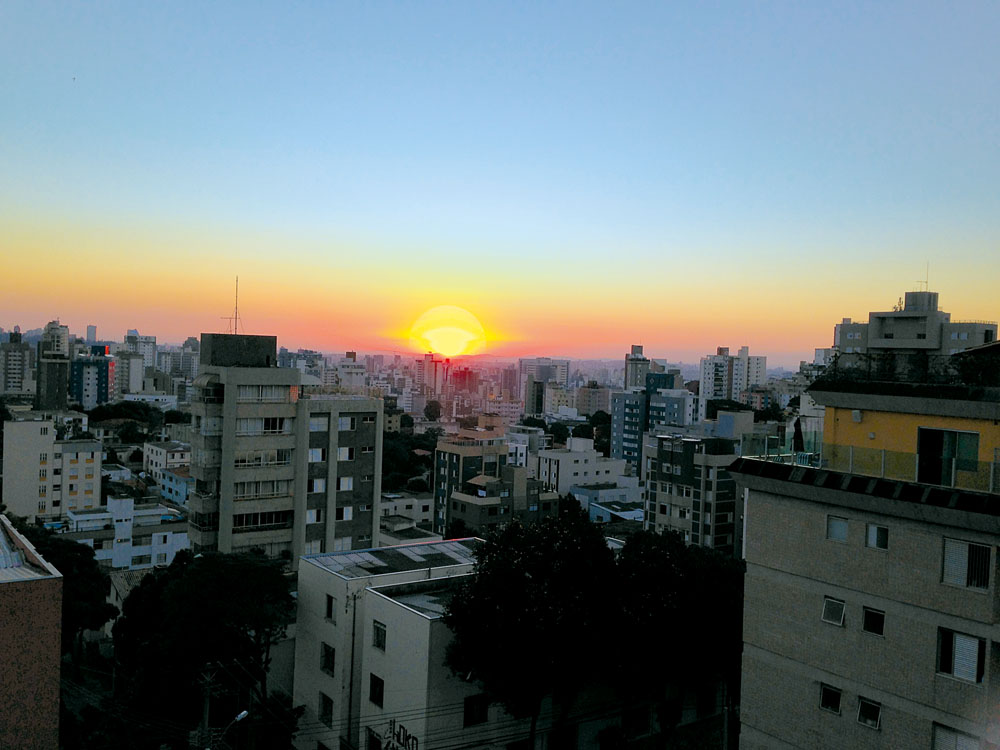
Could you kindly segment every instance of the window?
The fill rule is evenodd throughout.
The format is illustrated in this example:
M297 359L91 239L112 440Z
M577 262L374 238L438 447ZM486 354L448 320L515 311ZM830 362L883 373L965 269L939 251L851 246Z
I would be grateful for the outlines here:
M319 554L323 552L324 546L322 539L317 539L305 543L303 550L303 554L307 555L314 554Z
M47 469L40 469L39 472L39 479L44 481L47 477Z
M463 727L468 727L484 723L488 720L489 699L486 695L482 694L465 698L464 703L464 710Z
M49 431L49 427L41 427L40 430L40 435L44 436L48 435Z
M322 493L326 491L326 478L313 478L308 480L307 481L307 492L312 493Z
M373 620L373 646L378 649L385 651L386 649L386 625L376 620Z
M352 447L343 446L338 448L338 461L347 461L354 460L355 453L355 449Z
M979 433L923 428L918 428L917 457L917 481L923 483L952 486L955 471L977 471L979 454Z
M346 417L342 416L338 418L338 431L352 431L356 429L356 417Z
M960 540L945 538L944 543L942 582L970 588L985 589L989 588L990 564L990 547Z
M827 516L827 524L826 539L841 542L847 542L848 520L845 518L833 516Z
M322 522L322 509L311 509L306 511L306 524L313 524Z
M933 750L977 750L981 747L980 740L977 738L950 728L935 724L933 728L934 733L933 744Z
M375 449L374 446L363 446L362 449L362 453L365 454L373 454Z
M331 675L334 673L335 661L335 649L325 642L321 642L321 651L320 666L321 670Z
M362 418L362 423L368 424L375 423L376 419L375 416L371 415L367 415Z
M821 687L820 708L840 715L841 707L841 699L842 693L839 689L823 684Z
M885 613L881 611L876 610L865 607L863 611L863 622L862 626L864 631L875 635L884 636L884 629Z
M334 623L336 622L336 599L330 595L326 595L325 612L325 619Z
M329 417L325 414L320 416L311 416L309 420L309 432L327 432L329 429Z
M331 698L320 691L319 696L319 718L320 722L327 726L332 728L333 722L333 702Z
M840 626L844 625L845 602L825 596L822 614L822 620L828 623Z
M857 718L858 722L874 729L878 729L880 724L881 704L862 697L859 698L858 714Z
M166 564L167 560L167 556L166 553L158 553L155 560L155 564L159 565Z
M46 497L46 491L47 489L45 485L39 485L38 490L38 496L41 497Z
M351 521L353 517L353 506L345 506L343 507L337 507L335 514L335 520L340 521Z
M886 550L888 547L888 528L884 526L869 523L867 526L866 545L871 548Z
M383 680L374 674L370 672L369 700L377 706L382 707L384 698L384 684Z
M338 477L338 485L337 489L340 491L348 491L353 490L353 477Z
M975 683L981 682L984 674L985 662L985 641L975 637L942 628L938 629L938 673Z
M313 448L308 450L308 461L311 463L326 461L327 451L323 448Z
M43 464L47 463L48 454L46 453L40 453L39 456L39 464Z

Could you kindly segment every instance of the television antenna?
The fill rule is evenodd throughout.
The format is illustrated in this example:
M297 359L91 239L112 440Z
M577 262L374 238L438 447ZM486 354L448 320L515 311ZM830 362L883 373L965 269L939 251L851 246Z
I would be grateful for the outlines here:
M234 311L232 316L223 316L222 319L228 320L227 333L232 334L238 334L241 322L238 309L238 275L236 276L235 297L235 304Z
M926 264L925 275L925 280L917 280L918 286L918 290L923 291L929 291L929 260ZM921 284L924 288L920 289L919 288Z

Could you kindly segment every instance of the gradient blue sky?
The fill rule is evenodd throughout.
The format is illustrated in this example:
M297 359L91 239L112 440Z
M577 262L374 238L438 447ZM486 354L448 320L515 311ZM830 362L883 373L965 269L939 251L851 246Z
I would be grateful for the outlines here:
M163 236L170 236L180 268L159 269L154 280L166 290L198 271L206 288L188 318L157 309L100 307L41 277L16 281L22 293L0 302L0 325L43 322L59 313L68 321L147 329L165 339L184 338L172 319L193 327L226 313L234 272L264 297L274 264L308 270L312 284L299 288L289 267L281 279L287 315L258 315L259 324L291 346L365 345L358 321L370 320L370 349L381 345L433 304L462 304L508 341L509 351L618 356L634 341L655 355L689 360L720 345L746 344L789 363L830 342L833 322L890 306L931 265L931 282L955 317L997 318L1000 269L1000 4L994 3L272 3L4 3L0 7L0 224L4 258L20 270L43 259L60 265L83 247L97 268L117 266L119 283L143 283L165 261ZM315 326L316 308L301 308L302 297L325 293L334 321L352 294L371 301L371 315L352 318L352 340Z

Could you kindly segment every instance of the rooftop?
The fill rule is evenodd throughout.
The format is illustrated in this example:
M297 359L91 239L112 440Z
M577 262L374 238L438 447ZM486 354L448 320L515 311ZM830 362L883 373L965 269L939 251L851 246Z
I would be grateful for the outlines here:
M385 596L430 619L438 619L445 614L449 601L468 574L446 578L374 588L376 592Z
M190 451L191 447L190 444L179 441L159 441L146 443L146 445L165 451Z
M474 563L474 550L481 541L473 537L439 542L427 542L364 550L347 551L330 554L324 553L306 556L302 558L344 578L353 579L430 568Z
M836 502L840 504L852 504L848 496L865 496L864 507L875 512L895 512L898 516L900 507L906 508L906 514L925 518L936 509L949 510L980 517L1000 532L1000 505L996 501L996 495L928 484L859 475L747 458L738 458L729 466L729 472L737 476L737 481L752 488L767 491L778 482L793 488L782 488L788 493L817 502Z
M62 574L40 556L31 544L18 532L13 527L6 517L0 515L0 583L57 577Z

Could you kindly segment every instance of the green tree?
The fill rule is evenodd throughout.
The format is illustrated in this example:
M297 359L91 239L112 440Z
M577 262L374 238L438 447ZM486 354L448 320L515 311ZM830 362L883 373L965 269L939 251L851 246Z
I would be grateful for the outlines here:
M240 710L249 709L251 718L232 732L253 737L260 747L287 747L295 725L295 712L282 712L267 687L272 648L283 636L294 615L294 602L280 564L259 554L238 555L204 554L196 558L188 552L178 554L169 569L152 571L128 597L114 631L115 652L119 667L119 698L133 700L136 711L149 701L161 712L192 728L198 723L201 705L200 677L210 666L222 697L212 703L212 715L234 715ZM279 734L269 734L266 743L261 739L265 731Z
M566 425L559 423L555 423L549 428L549 433L552 437L554 443L565 444L570 435L570 432Z
M400 427L402 431L407 432L412 432L414 425L414 421L412 416L408 414L403 414L400 418Z
M116 430L117 437L120 442L126 444L134 444L146 442L146 435L136 422L125 422Z
M706 404L706 419L716 419L719 411L751 411L750 407L739 402L729 399L709 399Z
M589 424L580 424L573 427L572 434L573 437L592 439L594 438L594 428Z
M424 410L425 418L431 421L437 421L440 419L442 412L442 407L439 401L435 400L431 400L426 403Z
M187 424L191 422L192 415L178 410L167 410L163 416L165 424Z
M545 420L535 417L522 417L521 423L522 425L541 428L547 432L548 430L548 426Z
M604 426L610 426L611 422L611 415L602 410L597 410L589 417L589 422L593 427Z
M545 695L554 695L565 716L580 688L600 675L599 663L580 657L590 650L589 641L593 633L606 632L614 610L606 603L606 593L613 590L614 559L599 529L589 522L581 510L546 519L538 524L524 525L516 521L491 534L477 550L474 575L452 599L444 619L455 635L446 656L452 671L463 676L472 673L493 701L500 703L514 716L531 716L531 748L534 744L539 711Z
M72 654L76 663L79 656L80 639L84 630L98 630L119 613L118 609L106 601L109 590L108 578L98 565L91 547L58 535L44 528L27 524L21 519L16 518L11 520L20 532L28 539L42 557L56 568L63 575L62 606L62 652Z

